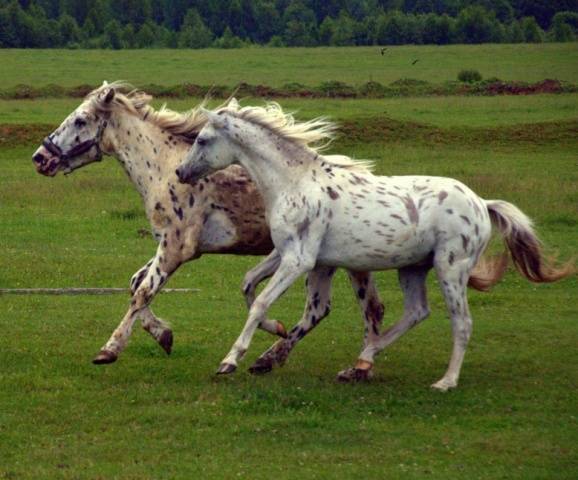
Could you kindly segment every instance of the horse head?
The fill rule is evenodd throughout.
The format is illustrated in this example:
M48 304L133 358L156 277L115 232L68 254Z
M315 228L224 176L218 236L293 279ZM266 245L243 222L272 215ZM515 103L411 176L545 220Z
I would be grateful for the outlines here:
M108 115L105 109L100 109L99 105L103 106L111 104L115 96L115 90L113 86L109 86L105 83L99 89L88 96L81 105L77 108L61 123L59 127L45 138L39 148L34 152L32 159L38 173L48 176L54 176L60 171L67 174L85 165L101 160L102 156L101 143L107 124Z

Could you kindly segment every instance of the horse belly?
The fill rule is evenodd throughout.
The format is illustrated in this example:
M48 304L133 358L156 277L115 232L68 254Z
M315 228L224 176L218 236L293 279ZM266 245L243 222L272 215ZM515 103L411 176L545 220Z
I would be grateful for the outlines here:
M393 269L417 263L428 257L435 245L435 236L431 230L417 228L413 225L395 229L395 232L380 228L359 223L352 229L343 230L331 228L321 245L318 257L318 263L322 265L345 267L356 270L382 270Z

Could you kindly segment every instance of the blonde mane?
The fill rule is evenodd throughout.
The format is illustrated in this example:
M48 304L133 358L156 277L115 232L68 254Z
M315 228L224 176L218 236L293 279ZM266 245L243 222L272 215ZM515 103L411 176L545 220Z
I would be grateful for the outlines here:
M185 112L176 112L163 105L158 111L149 104L153 97L125 82L117 81L118 82L106 83L89 93L86 98L97 111L108 112L119 109L126 111L135 115L182 139L191 145L207 120L203 111L208 99L203 100L200 105ZM104 102L104 98L110 87L115 89L114 99L109 103Z
M284 139L318 153L326 149L335 138L338 125L325 117L318 117L305 122L297 122L292 113L284 112L279 104L275 102L269 102L262 106L250 106L240 107L236 101L231 101L225 106L215 109L216 114L227 112L237 118L256 124L269 130ZM353 170L363 173L371 172L372 162L364 160L355 160L346 156L333 156L327 157L319 155L317 159L337 167Z

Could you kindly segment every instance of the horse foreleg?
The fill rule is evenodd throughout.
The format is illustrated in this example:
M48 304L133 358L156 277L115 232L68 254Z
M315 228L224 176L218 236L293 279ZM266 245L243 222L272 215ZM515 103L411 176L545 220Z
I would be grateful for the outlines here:
M152 312L151 308L147 306L142 309L139 313L143 329L149 333L157 342L166 353L170 354L172 350L173 338L173 332L167 323L158 317Z
M144 307L139 314L143 329L149 333L167 354L170 354L172 349L173 337L172 331L167 323L155 316L150 307ZM153 257L149 262L132 276L130 283L131 295L133 295L144 279L153 262L155 257Z
M282 366L290 353L298 342L303 338L325 318L330 313L331 295L331 284L335 269L331 267L318 267L309 273L307 279L307 284L308 296L304 312L302 318L289 332L287 338L278 341L258 358L248 370L254 374L263 374L269 372L277 365Z
M257 286L264 280L271 277L278 268L281 261L281 256L275 248L266 258L255 267L248 271L245 275L242 285L242 290L248 310L255 300Z
M133 292L129 308L123 319L99 353L92 361L96 364L105 364L114 362L125 347L131 334L134 323L138 317L142 317L144 327L161 345L165 351L170 352L172 345L172 333L170 329L164 328L166 324L155 317L148 306L154 297L164 285L170 276L182 262L181 257L164 249L160 244L156 256L144 267L137 274L137 279L131 283Z
M254 301L257 286L264 280L272 276L280 265L281 257L277 250L273 250L265 259L255 267L246 273L242 286L242 290L249 310ZM282 323L276 320L264 319L258 327L270 333L286 338L287 334L285 327Z
M236 341L228 354L222 362L217 372L219 374L223 374L232 373L236 368L239 361L243 356L247 350L249 346L256 329L265 318L268 309L274 301L278 299L297 279L303 273L313 267L314 262L307 262L300 258L294 258L291 256L288 258L283 258L279 267L267 285L253 303L250 309L248 318L241 334Z

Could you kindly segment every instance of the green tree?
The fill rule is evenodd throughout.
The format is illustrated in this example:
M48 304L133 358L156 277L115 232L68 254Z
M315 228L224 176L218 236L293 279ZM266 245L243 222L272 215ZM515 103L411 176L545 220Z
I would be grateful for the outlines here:
M226 27L224 32L222 36L216 40L213 44L216 48L230 49L235 48L240 48L244 46L244 42L238 37L234 35L229 27Z
M94 27L96 32L100 34L104 32L105 27L112 19L110 8L108 2L105 0L93 0L92 6L90 8L88 12L86 20L90 20Z
M189 9L184 19L182 28L179 34L178 45L181 48L205 48L211 45L213 38L213 33L206 25L197 10L193 8Z
M255 2L254 15L255 31L252 37L256 42L263 43L267 42L271 39L273 35L279 35L282 30L281 16L274 3L267 0L258 0Z
M304 6L303 2L299 0L293 0L285 11L283 18L284 26L283 36L285 44L289 46L313 46L317 44L317 26L315 13L310 9Z
M544 39L544 33L536 21L535 17L526 17L521 20L521 27L524 34L525 41L529 43L542 43Z
M127 49L135 48L136 44L136 37L134 25L129 23L124 26L121 30L121 42L122 48L129 48Z
M452 19L445 14L440 16L432 13L425 17L422 28L422 41L426 44L435 44L442 45L450 43L450 39L452 27Z
M119 49L123 48L122 41L122 29L120 23L116 20L110 20L106 25L104 29L103 45L107 48L115 49Z
M407 24L406 17L401 11L396 11L382 16L378 19L376 36L377 38L377 43L384 45L401 45L409 42L409 33L407 29Z
M79 27L75 19L71 15L65 14L60 17L59 22L59 30L62 41L65 46L72 43L80 42L82 38L81 32Z
M335 25L335 21L328 15L319 26L319 45L330 45L334 31Z
M559 12L552 18L552 25L550 35L551 40L557 42L570 42L575 40L576 36L575 34L578 29L578 13L570 12Z
M335 20L331 37L331 45L339 46L354 45L355 27L355 23L347 14L342 11L337 20Z
M150 48L156 45L155 33L155 24L151 20L147 20L141 27L136 34L135 39L135 46L138 48Z
M508 41L511 43L523 43L525 40L524 33L518 21L514 19L508 27Z
M490 13L483 8L478 6L470 6L460 11L456 23L456 32L457 36L461 42L475 44L491 42L494 34L494 22Z

